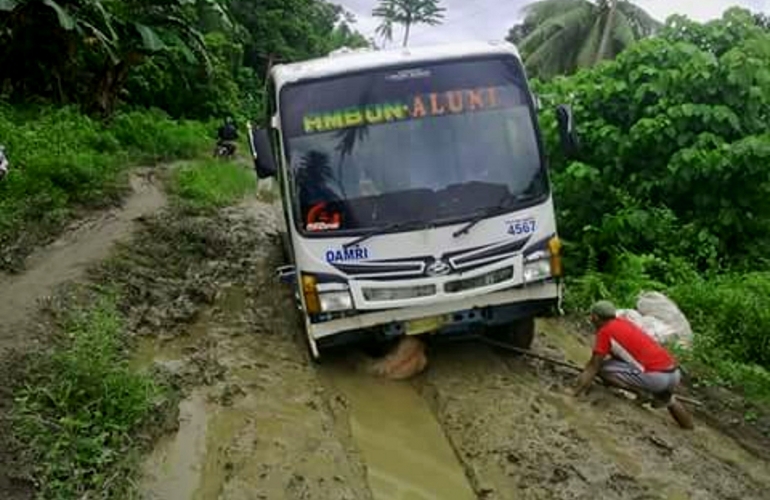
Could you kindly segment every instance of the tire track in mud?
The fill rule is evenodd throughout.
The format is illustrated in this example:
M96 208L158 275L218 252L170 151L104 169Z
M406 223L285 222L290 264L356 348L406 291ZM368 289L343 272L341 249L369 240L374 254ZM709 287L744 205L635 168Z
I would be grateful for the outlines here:
M165 343L153 337L142 342L136 363L148 365L152 363L191 389L181 406L180 431L158 444L145 464L142 497L148 499L299 499L322 498L365 500L371 498L366 483L364 467L352 442L346 422L344 402L325 392L297 338L296 316L290 311L291 297L287 290L278 289L269 270L275 256L265 249L264 269L257 271L247 288L232 287L225 291L215 307L201 316L185 336Z
M331 361L319 371L321 378L331 390L343 396L347 402L354 441L360 450L367 467L368 484L375 500L425 499L448 500L472 500L476 497L451 446L428 404L408 382L376 379L342 363L335 363Z
M7 348L22 347L30 342L28 320L36 311L40 301L53 294L56 288L63 283L81 278L88 266L105 259L116 242L128 240L133 232L135 219L158 212L166 205L166 198L159 186L152 179L152 169L137 169L130 177L131 192L120 207L93 216L77 222L53 243L36 251L27 259L27 269L19 275L0 275L0 354Z
M353 358L331 359L321 368L311 364L305 352L289 290L277 290L269 274L258 276L253 287L231 287L223 292L214 309L202 314L185 335L166 342L155 336L141 340L134 363L137 368L154 366L190 390L180 405L179 430L158 443L145 465L142 498L159 500L252 498L419 499L466 500L475 498L452 451L427 405L409 383L374 379L357 372Z
M191 499L290 498L467 500L475 497L456 458L430 408L409 383L373 379L356 370L356 357L331 358L320 368L308 360L291 291L275 283L271 270L278 262L278 246L257 247L249 261L256 269L245 285L220 284L225 289L211 310L203 312L183 336L175 337L158 333L139 342L134 366L156 368L188 390L181 406L177 433L160 441L144 465L143 499ZM270 216L266 204L250 203L241 206L264 223Z

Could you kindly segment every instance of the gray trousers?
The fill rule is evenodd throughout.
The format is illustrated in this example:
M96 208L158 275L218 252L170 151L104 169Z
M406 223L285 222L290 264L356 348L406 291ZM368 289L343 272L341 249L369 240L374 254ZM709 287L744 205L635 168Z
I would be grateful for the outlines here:
M633 365L624 361L617 359L611 359L603 362L600 371L600 375L610 375L622 382L626 385L639 391L649 393L658 400L665 403L669 402L673 393L674 388L678 385L681 379L681 373L679 369L669 372L643 372Z

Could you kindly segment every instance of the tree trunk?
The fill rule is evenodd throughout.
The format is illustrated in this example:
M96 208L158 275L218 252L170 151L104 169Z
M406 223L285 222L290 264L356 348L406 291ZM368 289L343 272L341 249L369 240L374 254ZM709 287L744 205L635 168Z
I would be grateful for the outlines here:
M596 54L595 64L597 64L606 57L610 39L614 26L616 7L617 9L617 0L609 0L609 8L603 31L599 48Z
M94 104L96 111L106 118L111 116L115 109L121 93L128 78L131 69L142 62L144 56L138 53L132 52L126 55L123 60L116 64L108 63L98 84L96 92L94 94Z
M405 33L403 41L403 47L407 47L410 33L411 23L412 22L407 22L405 25Z

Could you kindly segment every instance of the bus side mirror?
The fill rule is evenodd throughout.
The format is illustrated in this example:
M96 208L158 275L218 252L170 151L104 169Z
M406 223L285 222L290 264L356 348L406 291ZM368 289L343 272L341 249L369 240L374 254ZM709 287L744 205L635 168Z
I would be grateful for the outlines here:
M258 178L262 179L275 176L277 172L275 161L270 145L270 140L267 130L263 129L254 129L250 123L248 124L249 132L249 144Z
M573 158L577 155L579 148L579 139L574 124L574 117L571 108L567 105L563 104L556 107L556 115L561 145L565 155L569 158Z

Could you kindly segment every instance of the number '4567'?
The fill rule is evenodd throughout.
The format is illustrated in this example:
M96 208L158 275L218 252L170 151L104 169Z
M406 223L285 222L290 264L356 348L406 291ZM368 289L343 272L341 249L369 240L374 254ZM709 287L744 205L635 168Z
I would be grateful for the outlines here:
M528 219L526 220L521 220L510 222L508 225L508 233L510 234L517 235L534 233L536 226L536 221L533 219Z

